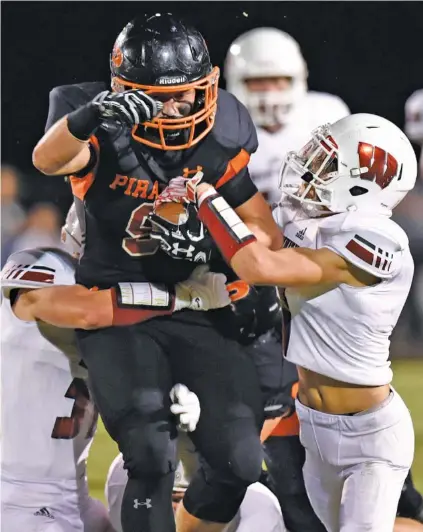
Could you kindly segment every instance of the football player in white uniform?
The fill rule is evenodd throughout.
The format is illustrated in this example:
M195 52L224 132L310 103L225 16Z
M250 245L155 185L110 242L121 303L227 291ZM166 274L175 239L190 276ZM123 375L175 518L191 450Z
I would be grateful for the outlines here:
M8 532L104 532L112 530L105 507L89 496L86 475L86 460L96 427L97 413L86 384L87 372L77 354L72 327L90 328L137 322L180 308L208 309L227 305L230 300L225 288L225 276L200 270L186 282L176 286L174 295L160 287L143 283L124 284L111 290L91 291L74 283L74 258L62 250L43 248L14 253L9 258L1 273L3 299L1 308L2 328L1 346L2 440L1 471L1 511L2 529ZM199 416L198 398L181 385L176 385L173 391L171 412L179 416L179 424L192 430L191 419L186 419L186 405ZM70 214L64 232L75 245L73 252L79 253L78 227ZM186 398L185 405L180 404L180 397Z
M420 158L420 174L423 178L423 88L414 92L407 100L405 106L405 132L410 140L414 142L421 147Z
M261 483L255 483L248 488L245 497L237 514L232 522L225 528L224 532L272 532L286 532L279 503L273 493ZM183 496L198 467L198 460L193 444L184 434L180 434L178 441L178 449L179 461L175 476L173 492L174 509ZM123 532L120 523L120 512L123 494L127 480L127 474L123 467L123 457L119 454L111 464L106 483L105 493L108 504L110 519L117 532ZM148 504L148 501L139 501L139 504Z
M298 149L305 144L311 130L323 123L333 122L349 114L348 106L338 97L327 93L307 91L307 66L297 42L287 33L275 28L256 28L238 37L231 45L227 54L224 71L228 91L234 94L248 109L256 126L259 143L258 151L252 155L249 165L250 174L257 187L267 198L270 203L278 201L280 197L278 185L279 170L284 156L288 151Z
M299 388L296 409L300 424L300 439L306 450L306 460L303 471L308 494L314 510L329 532L366 530L374 532L386 532L393 529L396 511L402 488L413 459L414 435L410 413L399 395L390 385L392 378L389 359L389 340L407 297L412 282L414 266L406 233L390 219L393 210L414 186L417 173L417 161L410 142L402 131L389 121L371 114L355 114L315 130L310 141L298 152L289 152L281 171L283 200L275 212L284 233L284 250L272 251L262 246L225 201L210 184L201 183L202 173L187 181L187 195L178 201L195 201L199 208L199 217L206 225L225 258L240 278L251 284L277 285L283 287L292 316L290 336L286 357L298 366Z

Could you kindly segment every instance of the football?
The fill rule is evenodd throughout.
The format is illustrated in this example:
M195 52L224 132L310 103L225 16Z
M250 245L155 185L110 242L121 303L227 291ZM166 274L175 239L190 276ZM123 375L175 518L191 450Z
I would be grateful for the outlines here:
M188 220L188 215L187 210L184 204L176 202L167 202L163 203L154 209L155 214L159 216L165 220L173 224L178 225L184 224Z

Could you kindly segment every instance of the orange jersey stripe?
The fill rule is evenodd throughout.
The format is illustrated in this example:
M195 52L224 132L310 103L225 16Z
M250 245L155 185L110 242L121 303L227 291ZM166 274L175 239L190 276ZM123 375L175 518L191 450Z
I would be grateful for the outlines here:
M96 136L92 135L90 138L90 142L93 147L97 153L97 163L94 169L91 170L86 176L80 177L70 176L70 181L73 194L82 201L94 181L95 177L95 173L97 168L98 162L98 158L100 150L99 142Z
M234 158L230 160L228 164L225 172L221 178L216 182L215 188L217 189L226 183L241 171L245 167L246 167L250 159L250 155L245 149L241 149L241 150Z
M264 442L268 437L272 436L290 436L299 435L299 421L296 413L294 412L292 415L286 418L277 418L274 420L267 420L264 424L261 435L261 441ZM297 395L298 391L298 382L296 382L292 385L291 392L291 396L295 399Z

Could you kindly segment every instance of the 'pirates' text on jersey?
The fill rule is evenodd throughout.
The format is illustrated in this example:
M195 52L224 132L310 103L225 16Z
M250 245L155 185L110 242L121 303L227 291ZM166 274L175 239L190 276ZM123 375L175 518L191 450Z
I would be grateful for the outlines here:
M70 179L85 239L85 248L77 273L77 281L88 286L95 285L103 287L125 280L175 283L188 277L196 264L189 261L173 259L161 251L157 241L149 238L150 229L147 217L158 194L164 189L171 178L181 175L187 177L202 169L207 181L215 185L231 205L236 208L252 197L257 191L250 178L246 167L250 157L257 147L257 139L255 129L245 108L232 95L220 90L216 118L212 131L197 145L171 158L168 152L148 148L133 139L129 129L114 122L104 122L91 138L90 145L93 155L91 162L86 168ZM47 129L61 117L89 101L105 87L103 83L81 83L83 84L58 87L51 92Z

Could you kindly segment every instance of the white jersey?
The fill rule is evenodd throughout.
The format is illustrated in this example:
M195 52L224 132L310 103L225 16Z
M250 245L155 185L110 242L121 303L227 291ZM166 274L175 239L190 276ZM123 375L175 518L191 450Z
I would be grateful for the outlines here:
M265 196L270 203L277 202L280 198L280 192L278 187L280 170L284 157L288 151L301 149L309 139L312 130L325 123L331 123L350 114L347 105L338 97L330 94L310 91L305 95L303 100L295 107L290 115L289 123L276 133L270 133L260 127L257 127L259 146L257 152L252 155L248 168L252 179L257 187Z
M86 475L86 461L97 423L97 413L86 384L87 373L77 352L73 330L58 328L40 321L22 321L14 314L9 297L13 288L40 288L57 284L74 284L73 260L61 251L36 249L19 252L11 256L2 272L3 298L1 308L1 412L2 446L1 460L2 516L12 532L23 519L27 531L38 530L50 523L52 530L80 530L86 532L104 532L109 526L104 506L89 497Z
M396 223L384 216L358 212L334 215L322 218L308 218L302 209L288 205L280 207L284 235L284 246L316 249L326 247L345 258L349 262L381 279L378 284L362 288L358 288L343 284L339 285L293 288L286 288L285 294L292 317L287 359L292 363L337 380L354 384L374 386L390 383L392 378L389 357L390 336L402 310L412 283L414 265L405 233Z
M9 298L4 297L1 308L1 376L2 398L2 476L31 481L76 481L85 476L85 462L96 425L97 414L90 397L86 383L87 371L82 365L76 349L73 330L60 329L38 321L25 322L16 317L11 307Z

